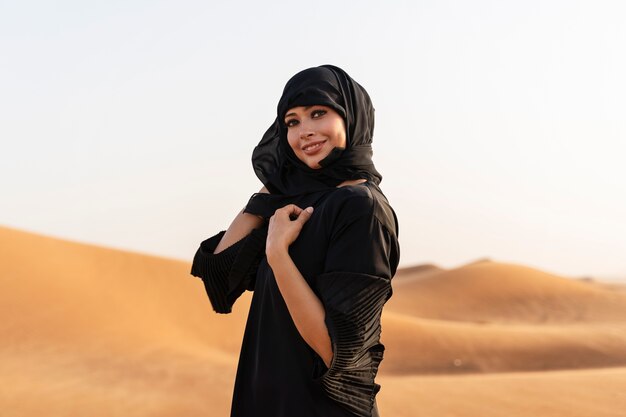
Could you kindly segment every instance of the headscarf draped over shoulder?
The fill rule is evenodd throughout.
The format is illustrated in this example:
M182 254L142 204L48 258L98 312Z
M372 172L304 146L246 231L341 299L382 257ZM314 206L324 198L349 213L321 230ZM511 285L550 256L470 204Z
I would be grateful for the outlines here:
M272 216L275 210L288 204L306 200L306 196L333 188L346 180L365 179L378 185L383 178L372 162L372 139L374 128L374 110L369 96L365 89L340 68L329 64L304 70L298 73L287 82L277 107L277 117L254 150L252 156L252 165L257 176L270 192L270 194L257 193L252 196L244 211L268 218ZM344 119L346 128L346 148L335 147L328 156L319 162L321 168L317 169L310 168L295 155L287 140L287 128L284 122L284 117L287 111L295 106L325 105L331 107Z

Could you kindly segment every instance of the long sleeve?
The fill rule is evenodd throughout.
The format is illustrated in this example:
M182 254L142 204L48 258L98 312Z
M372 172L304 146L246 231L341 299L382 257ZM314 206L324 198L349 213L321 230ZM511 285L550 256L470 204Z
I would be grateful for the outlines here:
M191 270L191 275L202 279L207 294L214 310L218 313L231 313L234 302L246 290L253 290L258 265L264 254L267 234L267 226L250 231L252 232L216 255L214 251L226 231L222 231L202 242L194 257Z
M392 294L391 279L395 273L399 259L399 247L396 234L397 222L389 214L393 210L380 210L378 203L370 198L357 197L349 199L340 212L332 234L323 273L316 278L314 289L322 301L326 313L325 320L329 333L333 350L333 359L328 369L316 355L314 376L328 396L359 417L371 417L376 394L381 388L374 381L385 347L380 341L381 328L380 321L383 306Z

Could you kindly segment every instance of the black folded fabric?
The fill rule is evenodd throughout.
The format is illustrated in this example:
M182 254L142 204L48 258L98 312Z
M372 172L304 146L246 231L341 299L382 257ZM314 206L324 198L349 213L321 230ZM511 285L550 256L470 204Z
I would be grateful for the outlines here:
M277 107L277 116L253 151L252 164L256 175L271 193L255 193L246 207L245 212L269 218L276 209L295 202L304 195L332 189L346 180L363 179L378 185L382 180L382 176L374 166L372 145L374 130L374 108L367 91L341 68L331 65L323 65L304 70L293 76L286 85ZM345 120L347 144L345 148L335 147L319 164L324 168L320 169L310 168L295 155L287 141L287 127L284 120L287 110L295 106L324 105L335 110Z
M194 257L191 270L191 275L201 278L214 311L225 314L230 313L234 303L246 289L253 290L258 265L264 254L267 234L267 226L257 229L253 229L250 234L217 254L213 253L226 231L223 231L202 242Z
M379 342L381 330L380 317L383 306L392 294L390 279L361 273L339 272L324 273L318 277L316 290L319 294L326 311L326 322L333 348L333 361L322 375L317 375L316 381L321 384L327 395L357 416L368 417L372 415L375 397L380 388L374 381L385 347ZM316 365L317 370L327 368L321 363Z

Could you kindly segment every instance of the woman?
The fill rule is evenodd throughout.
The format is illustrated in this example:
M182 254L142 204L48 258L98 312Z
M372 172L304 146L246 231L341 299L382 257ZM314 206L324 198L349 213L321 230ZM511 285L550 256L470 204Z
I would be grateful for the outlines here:
M195 255L191 273L202 279L214 310L219 313L229 313L234 302L246 289L254 292L243 341L233 395L231 417L378 417L375 397L380 388L374 381L385 348L380 342L380 317L383 305L392 294L391 283L399 261L398 228L396 215L378 186L382 178L373 165L371 144L374 125L374 111L367 92L340 68L325 65L301 71L288 81L278 105L277 118L253 152L253 168L265 187L253 196L227 229L204 241Z

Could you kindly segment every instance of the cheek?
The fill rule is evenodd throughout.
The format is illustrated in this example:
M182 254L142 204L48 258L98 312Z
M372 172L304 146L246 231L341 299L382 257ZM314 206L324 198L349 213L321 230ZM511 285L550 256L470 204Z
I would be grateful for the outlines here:
M338 146L344 148L346 147L346 141L347 143L346 137L346 133L344 128L340 133L340 138Z
M334 128L335 134L335 145L339 147L346 147L346 130L342 119L340 121L336 123Z
M298 152L299 150L298 142L298 138L296 134L295 134L293 130L288 130L287 133L287 139L288 143L294 152Z

